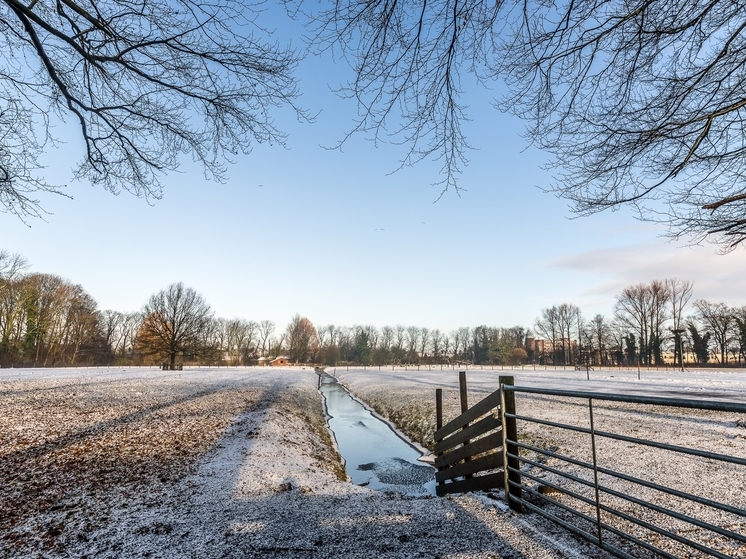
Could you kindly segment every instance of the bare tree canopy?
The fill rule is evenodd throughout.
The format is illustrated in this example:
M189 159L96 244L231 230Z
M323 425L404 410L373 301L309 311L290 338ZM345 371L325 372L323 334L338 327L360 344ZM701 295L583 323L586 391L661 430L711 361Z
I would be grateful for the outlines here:
M192 354L198 355L207 347L206 338L210 331L213 313L210 307L200 294L180 282L171 285L150 297L149 301L144 305L142 313L145 318L137 335L137 348L147 355L154 355L167 359L173 368L177 355Z
M671 236L691 235L696 242L708 237L729 250L746 239L746 137L743 122L746 100L744 61L746 14L740 5L726 0L632 0L554 2L461 0L336 2L327 11L315 15L317 41L323 48L334 44L351 60L356 74L345 91L360 102L361 116L356 129L374 132L376 138L392 134L411 148L406 163L434 154L443 159L444 188L458 187L456 179L467 143L460 126L466 115L461 85L469 72L488 85L503 78L511 90L497 105L531 121L528 131L531 142L553 154L552 167L557 170L552 191L571 202L576 213L583 215L631 204L641 219L667 223Z
M296 314L286 328L286 333L287 347L289 354L289 358L297 363L304 362L308 359L309 354L315 354L319 345L317 332L315 327L309 319Z
M291 74L297 62L297 53L265 40L270 35L257 24L260 7L248 1L210 0L110 0L35 0L28 2L1 0L0 5L0 135L0 209L22 217L39 216L43 212L36 194L42 191L62 193L61 186L48 183L40 173L39 155L54 143L52 114L75 123L86 150L73 175L116 193L124 189L144 198L159 198L161 191L159 180L164 172L177 169L185 153L202 165L208 178L223 179L226 156L247 151L251 142L283 142L284 136L274 127L270 109L292 103L297 91Z

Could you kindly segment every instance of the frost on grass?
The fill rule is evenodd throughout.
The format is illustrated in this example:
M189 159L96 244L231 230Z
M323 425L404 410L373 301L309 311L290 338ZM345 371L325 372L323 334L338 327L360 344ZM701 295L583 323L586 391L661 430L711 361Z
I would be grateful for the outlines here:
M314 373L296 369L186 369L180 376L153 370L100 371L80 370L0 372L0 413L13 420L1 424L0 437L5 449L0 456L1 474L12 481L0 487L1 518L0 555L11 557L95 557L105 559L158 557L218 559L224 557L327 557L399 559L433 557L554 559L560 553L575 557L606 557L565 535L540 536L536 530L468 494L444 499L404 497L395 493L374 491L348 483L326 427ZM6 380L14 376L43 378L33 381Z
M112 493L126 494L135 491L157 491L158 486L183 475L197 459L212 447L238 413L257 402L262 390L157 380L130 379L110 382L94 382L78 380L6 381L0 386L0 477L4 480L0 504L0 531L7 546L12 547L28 537L38 538L43 547L51 547L64 527L57 524L22 527L37 515L52 511L78 508L87 499L103 498Z
M740 509L746 509L746 471L743 466L600 436L595 438L598 465L619 473L716 501ZM746 434L743 429L743 420L738 414L618 403L594 400L595 429L624 435L645 441L655 441L746 459ZM452 371L411 373L355 370L341 374L341 379L354 393L396 424L402 431L431 448L434 425L434 391L439 387L444 388L444 423L459 413L457 377ZM638 381L636 371L613 370L589 382L572 371L528 372L516 376L516 385L548 387L618 393L647 393L679 397L744 399L743 373L708 371L690 373L646 371ZM562 460L559 455L588 464L593 462L591 439L586 433L521 420L518 425L519 442L541 449L543 453L521 449L522 458L560 470L586 483L578 483L524 461L524 486L534 490L544 481L559 486L563 491L553 496L555 501L579 510L590 518L595 518L595 507L569 496L570 490L593 503L593 470ZM743 518L609 475L600 474L600 484L637 499L720 526L738 533L746 533L746 522ZM746 546L678 519L656 513L629 500L603 493L603 502L630 516L656 523L665 529L693 539L730 557L746 557ZM588 401L551 396L516 394L517 414L588 429L590 425ZM690 556L692 549L604 511L603 520L661 548L675 556ZM469 403L473 405L496 388L498 372L475 371L467 373L470 390ZM568 521L575 521L560 508L525 491L524 496L535 504ZM591 523L580 527L591 533L595 526Z
M287 386L278 394L276 402L273 407L273 412L278 413L284 420L286 435L288 431L292 431L296 434L301 434L304 429L311 431L311 436L303 439L303 444L311 459L322 469L332 474L337 480L346 482L348 478L341 459L332 442L332 437L327 425L319 393L316 391L296 386ZM303 428L288 429L289 425L294 425L299 421ZM292 440L290 444L301 444Z

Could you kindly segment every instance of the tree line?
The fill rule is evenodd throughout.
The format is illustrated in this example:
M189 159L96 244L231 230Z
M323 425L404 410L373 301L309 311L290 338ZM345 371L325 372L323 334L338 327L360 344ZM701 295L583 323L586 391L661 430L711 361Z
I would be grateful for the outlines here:
M531 327L466 326L449 332L434 328L398 325L315 326L309 318L295 315L284 329L278 329L273 321L217 318L207 301L195 290L177 282L152 295L137 312L99 310L96 301L81 287L55 275L29 272L27 261L20 255L0 250L0 366L41 366L166 364L171 367L179 363L248 365L283 355L295 363L379 365L432 364L517 365L529 363L564 365L661 365L665 361L707 363L746 363L746 308L700 300L692 301L693 283L673 278L626 287L617 297L612 317L597 314L587 320L578 306L567 302L543 309Z
M535 324L536 333L543 339L541 359L545 362L556 364L637 365L663 365L666 361L664 356L668 354L670 362L683 366L685 361L703 365L711 362L721 365L746 363L746 306L740 307L699 299L692 302L693 283L685 280L667 279L637 284L625 288L617 295L612 317L598 314L587 321L578 306L566 303L543 309Z

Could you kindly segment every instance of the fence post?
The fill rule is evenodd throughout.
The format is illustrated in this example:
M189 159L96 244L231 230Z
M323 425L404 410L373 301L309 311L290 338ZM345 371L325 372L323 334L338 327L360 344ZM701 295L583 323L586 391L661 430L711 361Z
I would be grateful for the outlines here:
M443 427L443 408L442 404L443 398L443 393L442 388L436 388L436 431ZM443 481L438 481L436 486L442 486L445 482ZM437 453L436 457L441 455L443 453ZM436 440L434 442L438 444L439 440ZM436 495L438 492L436 487L436 489Z
M596 447L593 408L592 398L588 398L589 406L590 425L593 463L595 493L598 539L598 545L603 547L602 532L602 528L600 504L600 497L598 475L598 471Z
M466 371L459 371L459 385L460 395L461 413L465 413L468 409L468 400L466 380Z
M459 388L460 396L461 414L465 413L468 409L468 397L466 379L466 371L459 371ZM463 477L466 479L472 478L474 474L469 474ZM470 441L466 439L463 443L464 446L468 445ZM461 430L465 429L470 425L467 423ZM470 461L468 457L464 459L464 463Z
M501 395L501 412L503 439L505 497L511 509L520 513L524 511L521 503L510 498L522 499L521 478L519 471L520 465L518 458L519 450L517 444L507 441L517 441L517 423L515 417L507 417L507 414L515 415L516 411L514 392L505 390L503 385L514 385L514 376L499 376Z

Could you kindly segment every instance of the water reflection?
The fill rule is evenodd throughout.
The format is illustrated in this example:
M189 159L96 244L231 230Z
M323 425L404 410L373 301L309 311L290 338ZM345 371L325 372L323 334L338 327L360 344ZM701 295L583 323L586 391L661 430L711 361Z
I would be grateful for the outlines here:
M378 490L392 490L404 494L414 496L435 495L434 468L416 461L422 454L402 439L385 423L374 416L358 402L330 375L322 375L321 391L325 398L330 427L335 436L340 453L345 460L347 473L354 483Z

